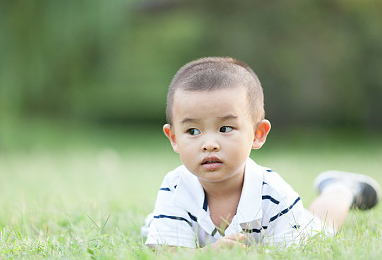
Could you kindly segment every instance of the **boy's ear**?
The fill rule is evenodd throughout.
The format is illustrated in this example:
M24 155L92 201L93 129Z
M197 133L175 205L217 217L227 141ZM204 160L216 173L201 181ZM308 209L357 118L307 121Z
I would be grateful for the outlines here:
M165 124L163 127L163 131L166 136L169 140L173 148L174 152L178 153L179 152L177 146L177 144L174 131L170 124Z
M259 126L255 131L255 136L254 141L252 145L252 149L259 149L262 147L266 140L268 134L271 128L271 125L269 121L264 119L265 120L262 120Z

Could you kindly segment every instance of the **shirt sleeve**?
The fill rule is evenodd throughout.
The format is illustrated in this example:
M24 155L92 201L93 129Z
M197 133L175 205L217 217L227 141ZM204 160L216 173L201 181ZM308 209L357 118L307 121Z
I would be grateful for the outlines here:
M146 242L146 245L153 247L159 245L178 246L192 248L196 248L197 237L194 225L188 212L180 208L173 203L175 184L168 181L169 178L165 178L158 193L152 220L149 227L149 231Z
M305 234L302 231L305 224L305 219L304 215L305 211L300 198L298 195L294 197L294 201L288 200L285 202L281 199L279 204L275 211L267 216L268 221L267 226L268 228L263 240L264 244L271 245L284 246L288 247L293 244L299 244L302 240L306 238Z

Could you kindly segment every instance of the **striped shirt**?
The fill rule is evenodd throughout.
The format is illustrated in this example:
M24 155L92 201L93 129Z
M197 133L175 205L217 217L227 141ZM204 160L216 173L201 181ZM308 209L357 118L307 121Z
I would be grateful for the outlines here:
M222 236L239 232L247 234L246 244L258 243L283 245L288 246L301 241L323 229L322 223L305 209L299 196L278 174L270 169L257 165L253 160L248 159L245 169L242 192L236 214ZM149 231L146 242L148 246L162 245L179 246L191 248L202 247L209 243L215 242L222 237L216 228L210 217L208 204L204 190L197 178L182 165L166 175L158 194L152 218L148 221Z

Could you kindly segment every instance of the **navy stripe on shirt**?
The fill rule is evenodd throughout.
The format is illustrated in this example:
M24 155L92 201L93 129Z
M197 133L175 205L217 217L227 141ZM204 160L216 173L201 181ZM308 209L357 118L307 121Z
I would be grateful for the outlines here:
M249 233L259 233L263 230L267 229L269 227L265 226L261 226L263 227L260 229L242 229L244 232Z
M158 215L153 217L157 219L164 218L166 218L176 220L184 221L187 222L192 228L192 223L188 220L182 217L173 216L163 215Z
M197 217L196 217L189 212L187 212L191 219L192 220L196 222L197 222Z
M207 209L208 205L206 193L204 191L204 197L203 208L207 213Z
M161 188L158 190L166 191L170 191L170 188Z
M291 206L290 206L279 213L271 218L270 219L269 223L270 222L271 222L275 220L282 215L286 214L290 210L292 209L294 205L296 205L297 202L300 201L300 197L298 197Z
M272 169L268 169L265 171L269 172L273 172L273 170Z
M263 195L262 198L262 200L266 200L267 199L274 203L278 205L279 203L280 202L269 195Z

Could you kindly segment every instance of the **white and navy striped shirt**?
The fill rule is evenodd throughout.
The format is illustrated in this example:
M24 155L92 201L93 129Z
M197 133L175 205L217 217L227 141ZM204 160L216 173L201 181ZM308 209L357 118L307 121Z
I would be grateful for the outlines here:
M236 214L225 231L225 235L240 232L248 234L247 244L258 243L283 245L287 246L294 243L298 243L315 232L320 232L324 227L321 222L305 209L299 196L277 173L269 169L258 165L249 158L246 164L242 192ZM158 193L157 199L151 221L148 222L149 230L146 244L150 246L161 245L179 246L193 248L202 247L209 243L216 242L222 235L217 230L210 217L208 205L204 190L197 178L182 165L167 174Z

